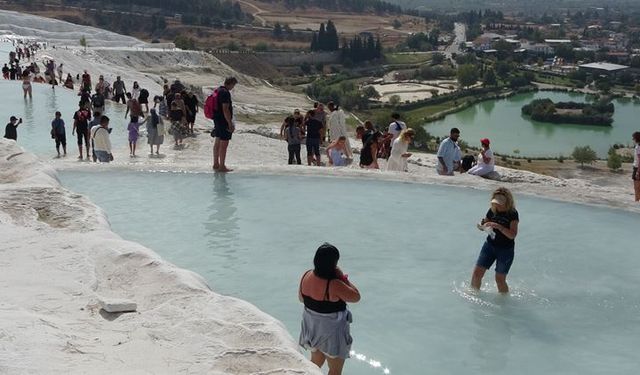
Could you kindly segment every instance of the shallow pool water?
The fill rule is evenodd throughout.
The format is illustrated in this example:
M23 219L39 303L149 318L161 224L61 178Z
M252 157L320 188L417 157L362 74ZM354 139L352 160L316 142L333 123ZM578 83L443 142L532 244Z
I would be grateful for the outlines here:
M62 171L59 176L66 187L85 194L105 210L116 233L150 247L169 261L203 275L216 291L245 299L284 322L294 338L299 334L301 308L296 295L300 275L311 266L315 248L325 240L334 243L341 251L341 265L362 292L362 302L352 305L354 350L367 360L350 359L345 374L381 374L386 367L391 374L635 374L640 365L637 355L640 333L640 273L636 272L640 257L633 238L637 236L638 216L630 213L517 196L521 220L515 262L509 279L512 290L510 297L498 296L489 271L484 291L476 295L468 290L468 279L484 237L474 226L487 210L488 192L457 188L355 180L264 176L164 173L136 173L120 171L82 172ZM381 362L381 367L370 366L369 359Z
M73 122L73 116L78 107L79 98L77 92L58 86L53 90L50 85L33 83L33 99L23 98L22 81L14 81L0 80L0 92L2 92L2 101L0 101L0 108L2 131L0 136L4 136L5 127L12 115L23 119L23 124L18 127L18 138L17 143L28 151L32 152L46 160L56 155L54 140L50 137L51 121L55 118L55 111L60 111L65 122L68 157L74 158L78 156L78 151L76 137L72 136ZM116 105L107 99L106 104L106 115L111 118L110 126L113 130L111 140L114 147L120 147L127 144L127 122L124 117L126 109L125 105Z
M479 146L479 139L486 137L491 139L493 149L501 154L516 155L518 150L521 155L535 157L557 157L561 155L570 156L575 146L591 146L601 158L605 158L610 146L617 143L627 144L631 143L631 134L639 129L637 119L640 108L640 104L631 100L614 99L615 111L613 117L614 121L611 127L579 125L573 124L553 124L534 121L521 114L521 108L534 99L549 98L555 101L566 101L587 102L592 99L582 94L555 92L539 92L517 95L507 99L487 101L476 104L462 111L448 116L444 119L426 125L426 130L434 136L447 136L451 127L457 127L461 129L463 139L473 145Z

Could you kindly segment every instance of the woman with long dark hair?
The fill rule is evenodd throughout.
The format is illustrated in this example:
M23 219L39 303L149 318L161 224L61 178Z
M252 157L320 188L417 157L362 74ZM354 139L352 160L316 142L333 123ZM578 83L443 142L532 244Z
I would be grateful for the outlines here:
M163 144L165 131L164 124L161 116L158 115L155 108L150 109L151 116L150 117L150 121L147 121L147 133L148 143L150 147L150 156L154 155L153 148L154 144L156 146L156 150L155 155L159 156L159 147Z
M352 340L349 328L352 319L346 303L354 303L360 301L360 293L338 266L339 252L335 246L325 243L317 249L314 259L314 269L306 272L302 277L299 289L299 299L304 305L302 328L299 341L300 345L312 352L311 361L321 368L327 361L329 369L328 375L341 375L345 359L349 357Z

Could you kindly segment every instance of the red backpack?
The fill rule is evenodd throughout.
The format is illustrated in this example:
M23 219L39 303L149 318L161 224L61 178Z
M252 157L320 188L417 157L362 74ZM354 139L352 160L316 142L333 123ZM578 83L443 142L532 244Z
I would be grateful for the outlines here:
M204 108L204 114L207 119L213 119L215 114L218 110L218 94L221 88L217 88L219 89L216 89L209 95L205 101Z

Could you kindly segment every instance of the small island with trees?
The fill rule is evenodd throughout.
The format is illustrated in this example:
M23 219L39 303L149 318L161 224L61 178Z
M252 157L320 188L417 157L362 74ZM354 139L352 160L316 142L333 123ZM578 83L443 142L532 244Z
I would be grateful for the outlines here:
M612 116L614 112L614 104L607 100L602 100L592 103L562 102L555 103L549 99L537 99L522 107L522 114L531 117L533 120L558 124L575 124L588 125L611 126L613 121Z

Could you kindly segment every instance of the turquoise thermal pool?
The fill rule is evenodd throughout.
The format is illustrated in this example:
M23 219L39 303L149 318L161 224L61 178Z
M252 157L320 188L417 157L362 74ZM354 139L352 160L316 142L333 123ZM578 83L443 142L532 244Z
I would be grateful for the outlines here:
M474 226L486 212L489 192L458 188L344 179L272 176L126 172L102 170L98 172L60 171L60 179L67 188L85 194L105 210L116 234L148 246L173 263L201 274L215 291L245 299L282 321L295 339L299 334L301 306L296 297L300 275L311 266L316 247L327 240L341 249L341 265L362 292L362 303L352 305L355 358L347 362L346 373L355 375L382 374L386 368L390 374L636 374L640 364L637 355L640 333L640 274L637 270L640 259L636 244L638 216L632 213L516 196L521 222L514 265L509 276L511 295L504 297L496 294L492 271L488 272L482 293L470 293L467 283L484 237Z
M53 90L50 85L33 83L33 99L23 99L22 81L10 81L0 80L0 91L4 93L2 107L2 137L4 133L4 126L12 115L23 119L23 123L18 128L18 138L17 143L21 146L46 160L56 155L54 140L50 137L51 123L56 111L60 111L65 122L68 158L74 158L78 156L78 151L76 137L72 136L73 122L73 116L78 107L79 97L75 91L58 86ZM113 128L111 140L114 147L121 147L127 144L127 120L123 117L127 108L123 105L118 105L106 100L106 114L110 119L110 127Z

